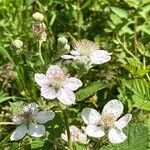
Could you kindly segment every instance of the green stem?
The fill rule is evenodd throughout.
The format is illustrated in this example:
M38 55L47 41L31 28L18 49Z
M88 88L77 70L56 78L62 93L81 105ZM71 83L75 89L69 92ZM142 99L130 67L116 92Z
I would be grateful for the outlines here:
M118 37L117 38L117 39L120 44L128 54L132 56L138 63L141 63L137 57L136 56L135 57L133 53L132 55L132 52L128 50L128 48L122 43Z
M78 40L80 39L80 0L77 0L77 14L78 18L77 23L77 28Z
M0 125L16 125L12 122L0 122Z
M68 108L64 109L63 113L65 122L65 124L67 132L68 142L68 146L69 150L73 150L73 146L70 134L69 126L67 113L67 109Z
M42 41L39 41L39 57L43 65L45 64L44 59L43 60L41 49Z
M143 58L143 69L146 69L146 59L144 55ZM147 78L150 83L150 77L148 73L146 73Z

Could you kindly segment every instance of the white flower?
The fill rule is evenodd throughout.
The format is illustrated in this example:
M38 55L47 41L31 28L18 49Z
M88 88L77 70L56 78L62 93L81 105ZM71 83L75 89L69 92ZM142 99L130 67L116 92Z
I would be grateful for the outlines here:
M42 96L46 99L53 99L57 98L58 100L64 104L68 105L75 104L75 94L72 92L74 91L78 89L78 88L82 86L82 82L78 79L74 77L71 77L69 78L66 76L65 75L58 65L53 65L49 67L46 73L46 76L45 74L41 74L37 73L35 75L35 80L37 83L41 88L41 96Z
M72 125L69 127L69 128L71 140L75 142L79 142L85 144L87 143L87 135L81 132L76 126ZM63 133L61 134L61 138L66 141L68 141L67 133L65 130L65 134Z
M41 124L43 124L51 120L55 117L55 113L52 111L39 111L38 106L36 103L33 103L29 104L22 109L21 113L20 113L16 116L13 117L12 120L17 126L17 127L10 137L11 142L12 141L16 141L21 139L27 134L28 134L33 137L40 137L44 135L45 131L45 126Z
M91 65L92 64L102 64L108 62L111 58L111 57L107 51L103 50L99 50L99 48L94 42L86 40L82 41L79 41L75 42L73 46L74 50L71 50L70 53L72 55L64 55L60 56L64 59L67 59L80 60L80 61Z
M81 114L84 122L87 124L86 130L86 134L92 137L101 137L105 135L105 129L108 129L108 137L110 142L113 143L122 143L125 139L126 141L127 136L123 133L122 129L127 126L132 117L132 115L131 114L127 114L122 117L119 119L118 119L121 115L123 112L123 107L122 103L118 100L111 100L105 105L102 111L101 115L95 110L91 108L84 108Z

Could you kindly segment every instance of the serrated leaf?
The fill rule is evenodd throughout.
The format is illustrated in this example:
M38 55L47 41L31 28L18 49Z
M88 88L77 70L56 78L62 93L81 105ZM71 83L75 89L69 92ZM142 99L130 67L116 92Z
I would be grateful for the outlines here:
M0 46L0 53L8 59L14 64L14 63L11 57L7 51L7 50Z
M97 81L88 86L83 89L80 90L76 93L76 97L77 101L81 101L87 98L92 95L98 91L103 89L107 87L108 87L108 83L105 81Z
M111 7L111 9L115 14L121 18L126 18L127 20L128 16L128 12L125 10L121 8L115 7Z
M149 139L149 132L147 127L141 124L135 124L131 125L127 128L125 132L127 136L127 140L124 142L120 144L111 144L102 148L98 149L101 150L146 150L148 149Z

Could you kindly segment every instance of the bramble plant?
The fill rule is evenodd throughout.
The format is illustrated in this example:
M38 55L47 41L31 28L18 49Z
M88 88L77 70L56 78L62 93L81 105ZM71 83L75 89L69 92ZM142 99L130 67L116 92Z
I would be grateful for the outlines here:
M122 0L124 1L100 0L95 1L89 0L85 1L81 0L74 1L60 0L49 0L15 1L10 0L6 1L0 1L1 8L0 23L1 34L0 49L0 56L2 56L0 62L0 83L1 87L0 94L0 149L5 150L61 150L147 150L150 148L149 141L149 135L150 123L149 119L150 103L150 64L149 66L150 48L149 38L150 32L150 24L149 17L150 5L149 0Z

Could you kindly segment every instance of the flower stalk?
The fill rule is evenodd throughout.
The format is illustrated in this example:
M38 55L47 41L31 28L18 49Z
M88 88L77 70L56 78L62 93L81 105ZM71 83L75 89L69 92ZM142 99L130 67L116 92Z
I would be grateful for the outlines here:
M41 49L42 41L39 41L39 57L43 65L45 64L42 54Z
M73 150L73 144L71 138L69 127L69 125L67 113L67 108L63 110L63 114L66 128L68 140L68 146L69 150Z

